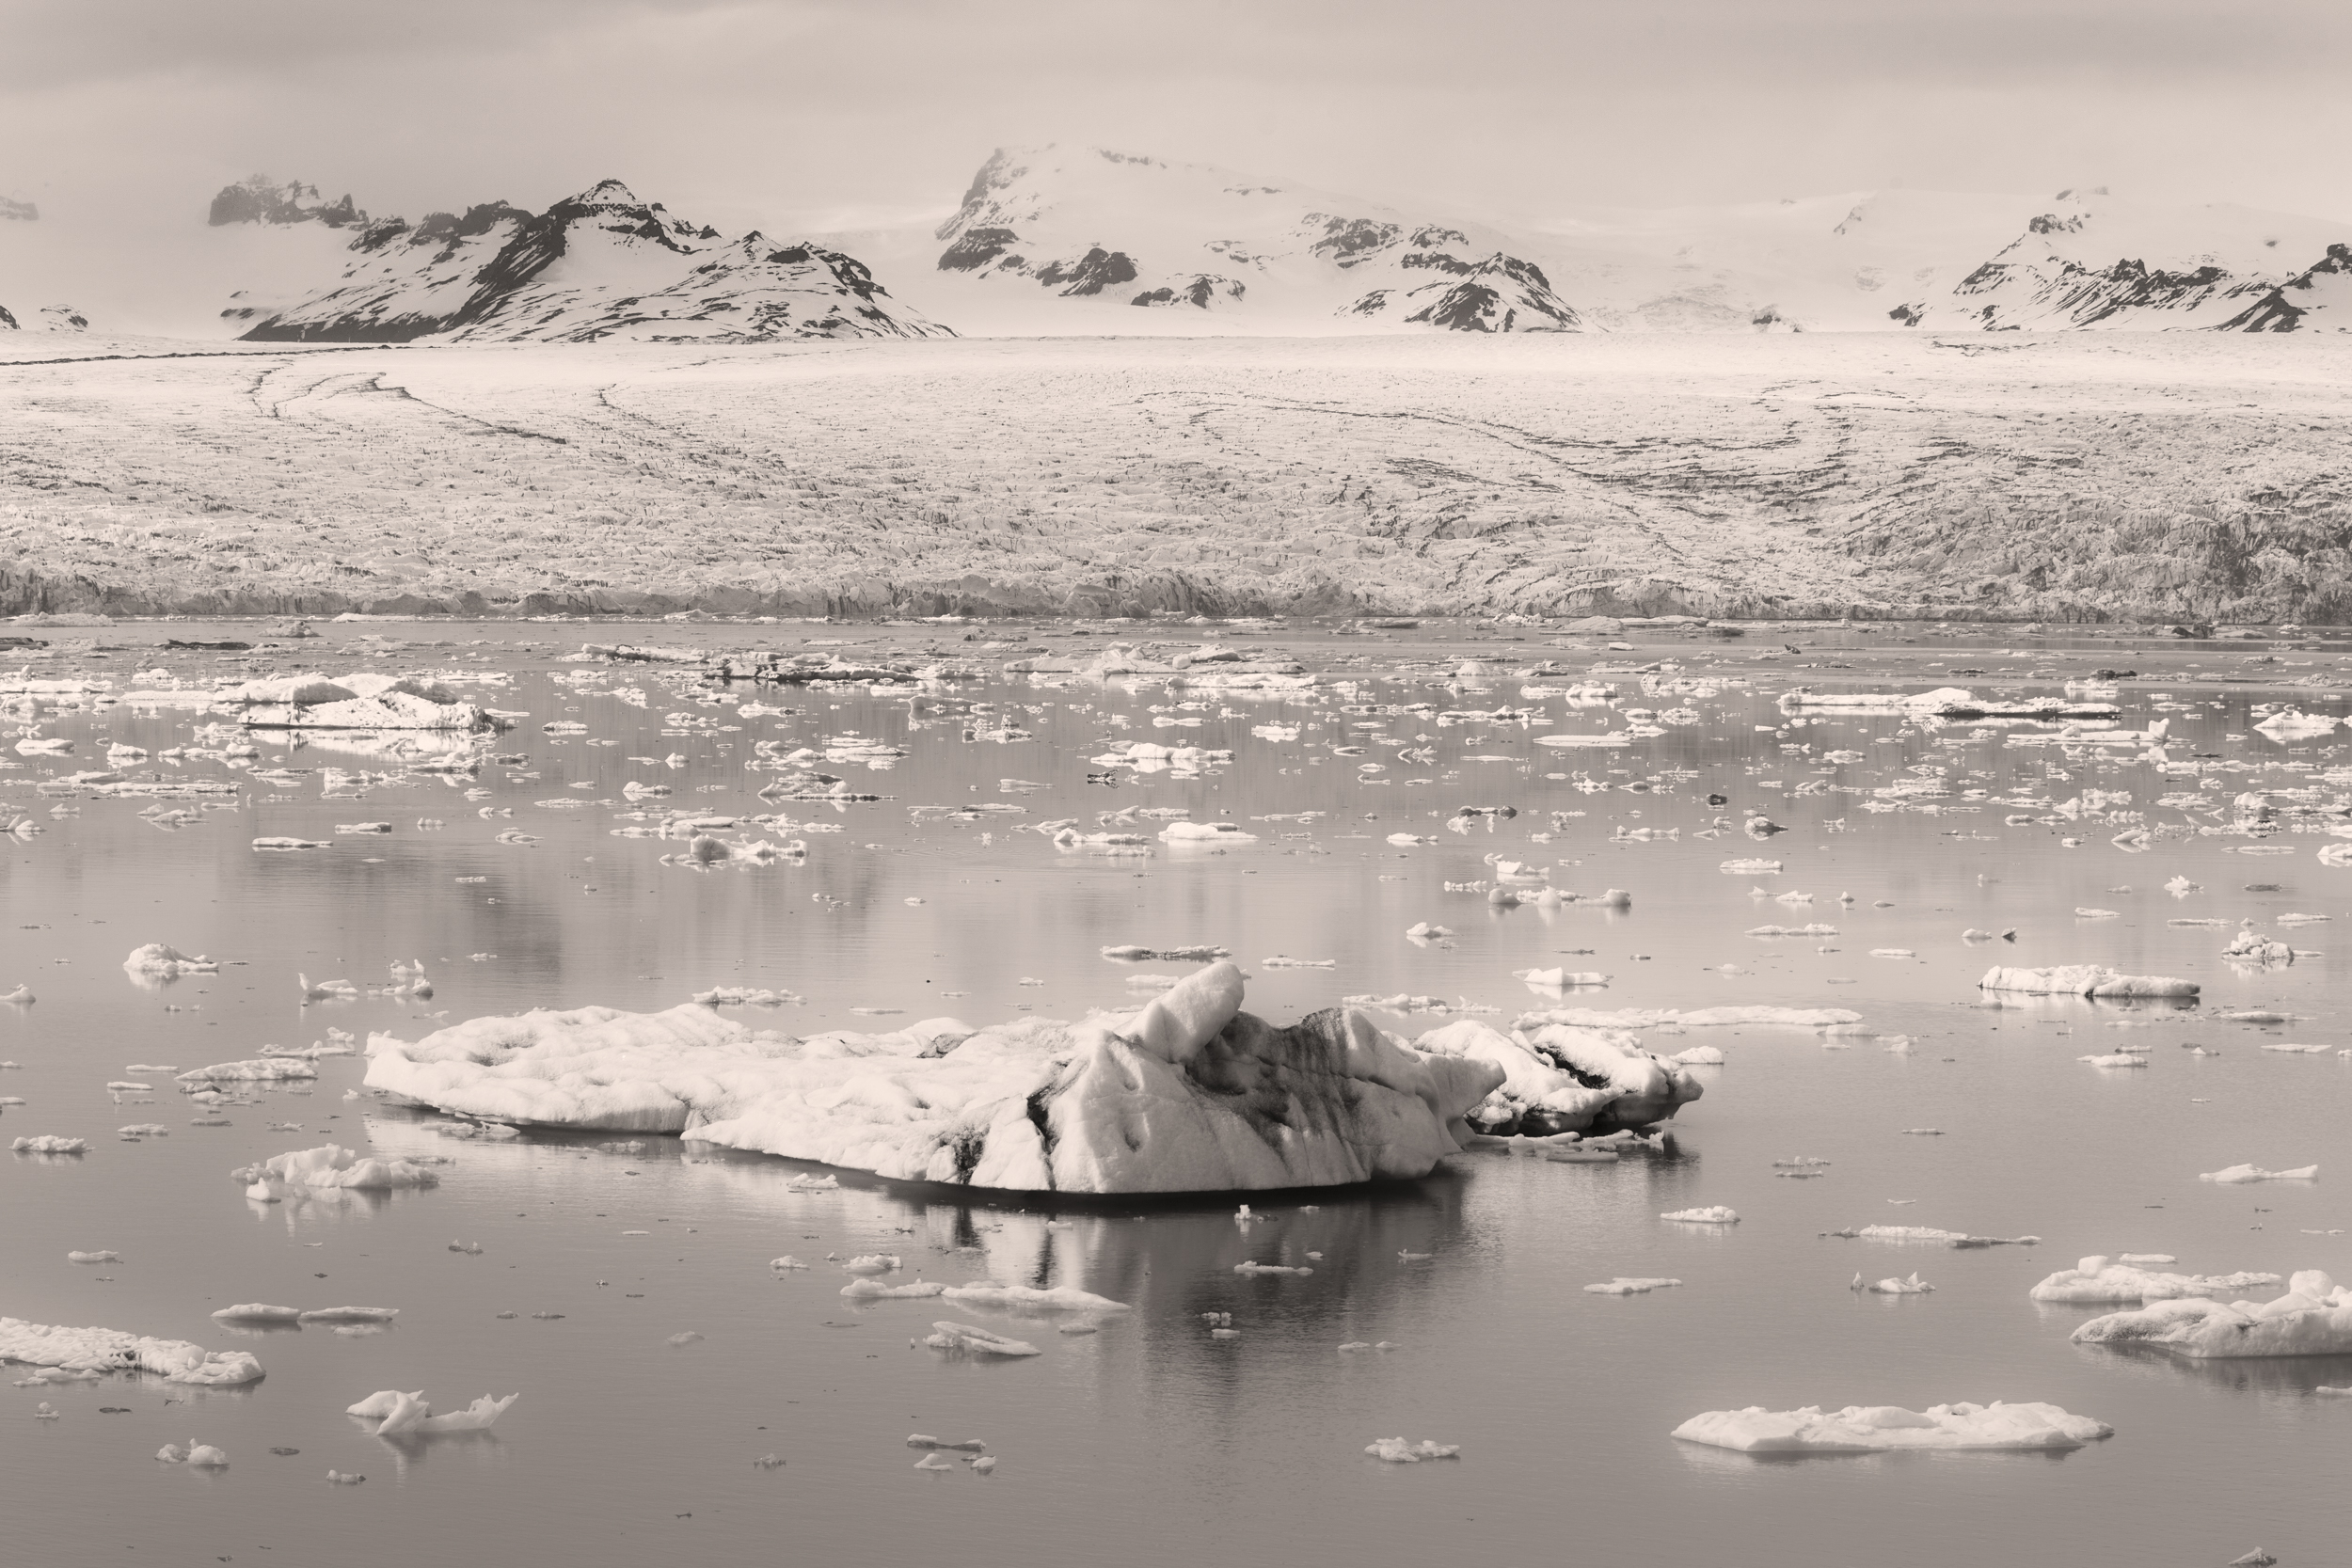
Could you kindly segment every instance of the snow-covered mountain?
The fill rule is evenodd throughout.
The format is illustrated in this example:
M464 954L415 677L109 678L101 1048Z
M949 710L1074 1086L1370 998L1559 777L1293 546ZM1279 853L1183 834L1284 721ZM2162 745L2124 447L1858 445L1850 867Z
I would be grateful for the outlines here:
M1410 213L1311 187L1258 181L1208 166L1175 163L1090 147L999 150L981 166L955 214L929 234L858 235L888 260L890 275L938 316L984 330L1202 331L1204 318L1227 318L1222 329L1345 331L1371 325L1408 330L1567 331L1581 327L1577 311L1557 294L1543 267L1502 232L1439 213ZM1168 319L1149 325L1137 310Z
M242 336L261 341L588 341L615 338L660 341L765 342L805 338L929 337L953 334L894 299L854 257L803 243L778 245L755 231L732 241L642 200L618 181L607 181L536 214L501 202L479 204L461 214L435 213L413 226L397 217L369 224L352 240L342 276L288 308L262 314Z
M91 324L82 312L70 305L54 304L24 312L23 319L0 303L0 330L26 330L74 333L87 331Z
M365 227L369 214L357 207L348 192L332 203L323 199L317 187L295 181L278 185L265 174L256 174L220 190L212 199L207 224L219 227L239 223L262 223L280 225L313 222L327 228Z
M1896 321L1943 329L2158 328L2227 328L2288 281L2322 261L2330 243L2352 237L2352 227L2224 205L2171 209L2124 200L2096 191L2066 192L2026 222L2022 233L1946 291L1914 295L1891 308Z
M1736 332L2224 327L2308 273L2324 294L2329 245L2352 242L2352 226L2228 206L2164 207L2086 189L2047 197L1894 190L1716 208L1587 211L1520 230L1221 170L1091 147L997 150L938 229L834 236L883 266L903 297L962 331L982 333L1475 331ZM2333 319L2324 310L2269 309L2264 329L2313 329Z

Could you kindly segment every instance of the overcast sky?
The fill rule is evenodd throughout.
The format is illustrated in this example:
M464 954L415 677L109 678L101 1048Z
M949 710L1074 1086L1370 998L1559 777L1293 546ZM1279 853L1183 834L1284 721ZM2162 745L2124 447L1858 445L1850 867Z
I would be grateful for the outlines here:
M2352 218L2352 0L2242 4L2147 0L1645 0L1642 3L1356 0L0 0L0 184L43 203L204 201L221 182L261 169L346 192L379 215L501 198L534 206L609 175L722 228L825 229L910 218L948 209L992 147L1074 139L1391 198L1433 198L1526 224L1597 204L1679 206L1886 186L2034 192L2095 182L2155 200L2224 201Z

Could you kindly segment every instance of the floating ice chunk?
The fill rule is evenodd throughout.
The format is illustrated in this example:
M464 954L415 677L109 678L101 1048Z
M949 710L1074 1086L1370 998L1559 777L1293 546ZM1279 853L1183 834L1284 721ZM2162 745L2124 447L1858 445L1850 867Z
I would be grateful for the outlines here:
M0 1317L0 1360L76 1371L140 1370L160 1375L172 1382L209 1386L230 1386L257 1381L264 1375L258 1359L245 1352L210 1353L189 1342L157 1339L100 1328L76 1328L32 1323L19 1319Z
M364 1157L334 1144L316 1148L275 1156L260 1164L230 1172L234 1179L250 1183L278 1183L302 1187L388 1190L401 1188L431 1188L439 1184L438 1175L408 1160Z
M1311 1267L1262 1264L1252 1260L1235 1264L1233 1272L1245 1275L1311 1275L1315 1272Z
M2113 1427L2046 1403L1952 1403L1915 1412L1895 1406L1850 1406L1831 1414L1817 1406L1775 1413L1759 1407L1706 1413L1689 1419L1671 1433L1677 1439L1746 1452L1867 1452L1892 1449L2030 1450L2071 1449L2113 1434Z
M2097 998L2166 998L2195 997L2201 989L2196 982L2169 977L2127 975L2100 965L2083 964L2037 969L1998 967L1989 970L1979 985L1983 990L2031 994L2077 995Z
M2320 1054L2337 1049L2330 1044L2280 1041L2262 1041L2258 1047L2262 1051L2285 1053Z
M1707 1045L1700 1045L1689 1049L1666 1059L1687 1066L1721 1066L1725 1064L1726 1057L1720 1048Z
M379 1419L390 1416L404 1398L413 1401L422 1401L423 1393L421 1389L405 1395L396 1391L387 1390L378 1392L346 1408L346 1415L358 1418Z
M69 1261L78 1264L93 1264L121 1261L120 1254L111 1250L94 1250L90 1251L70 1251L67 1255Z
M2172 1257L2157 1255L2125 1255L2120 1262L2101 1254L2080 1259L2074 1268L2054 1272L2027 1292L2036 1301L2081 1303L2150 1302L2221 1294L2280 1284L2280 1276L2275 1274L2247 1273L2209 1276L2151 1272L2135 1264L2143 1261L2172 1262Z
M1262 967L1271 969L1336 969L1336 959L1299 959L1279 955L1262 959Z
M82 1154L88 1148L86 1140L54 1135L34 1135L13 1138L10 1147L13 1151L45 1154Z
M2352 1354L2352 1289L2337 1286L2327 1273L2313 1269L2290 1275L2285 1294L2264 1305L2242 1300L2226 1304L2195 1297L2160 1301L2138 1309L2109 1314L2082 1324L2072 1337L2078 1343L2149 1344L2201 1359Z
M1740 1215L1731 1208L1719 1205L1662 1212L1660 1217L1666 1220L1692 1224L1727 1225L1740 1223Z
M373 1434L382 1437L437 1434L486 1430L519 1398L518 1392L499 1400L485 1393L463 1410L437 1416L431 1414L431 1406L415 1394L390 1390L391 1407ZM386 1398L381 1392L366 1403Z
M906 1441L907 1448L930 1450L944 1450L977 1453L985 1451L987 1445L981 1440L946 1441L926 1434L910 1434Z
M944 1292L946 1299L964 1305L995 1307L1008 1310L1129 1311L1130 1305L1067 1286L1041 1288L1001 1284L992 1281L977 1281L946 1288Z
M842 1265L845 1272L861 1275L874 1275L897 1270L902 1266L901 1259L895 1255L867 1254L852 1258Z
M334 1307L306 1310L300 1313L298 1321L304 1323L385 1323L398 1318L400 1309L352 1306Z
M2199 1180L2222 1184L2238 1184L2278 1180L2314 1180L2319 1169L2316 1164L2283 1170L2272 1171L2249 1164L2240 1164L2216 1172L2201 1173Z
M217 1064L183 1072L178 1075L177 1081L191 1087L182 1092L194 1092L196 1087L210 1084L238 1082L294 1082L315 1080L318 1075L316 1068L302 1059L289 1056L270 1056L247 1060Z
M1890 1277L1865 1285L1860 1275L1856 1275L1851 1289L1866 1292L1896 1295L1931 1293L1935 1290L1933 1286L1923 1281L1915 1271L1907 1277Z
M1208 844L1245 844L1257 842L1257 836L1230 821L1203 823L1178 821L1169 824L1158 836L1162 842L1174 846L1191 846Z
M2128 1053L2118 1053L2106 1054L2079 1056L2077 1061L2103 1068L2146 1068L2149 1064L2146 1054Z
M1674 1278L1638 1278L1620 1276L1605 1283L1589 1284L1582 1288L1585 1293L1626 1295L1648 1292L1661 1288L1680 1286L1683 1281Z
M934 1333L923 1341L933 1348L977 1354L1010 1357L1027 1357L1041 1354L1038 1347L996 1335L986 1329L949 1321L934 1322Z
M12 990L0 994L0 1004L18 1006L32 1006L36 999L28 985L20 984Z
M300 1310L293 1307L256 1303L237 1305L215 1310L210 1314L214 1319L226 1323L289 1323L297 1321L301 1315Z
M679 1347L703 1341L706 1336L694 1331L685 1331L666 1338L665 1343L673 1347Z
M1421 942L1447 939L1455 935L1454 931L1441 926L1423 922L1407 928L1406 935L1410 941Z
M887 1286L872 1278L858 1278L853 1280L840 1291L840 1296L853 1300L919 1299L941 1296L948 1288L943 1283L916 1281L896 1286Z
M1366 1447L1365 1452L1386 1463L1403 1464L1458 1457L1461 1451L1459 1445L1440 1445L1429 1439L1415 1445L1401 1437L1379 1438Z
M928 1453L914 1464L913 1468L927 1471L951 1471L954 1467L951 1463L936 1453Z
M148 943L133 950L122 965L123 969L135 979L169 980L192 974L218 974L218 961L203 957L190 957L165 943Z
M1832 936L1838 934L1838 927L1820 923L1809 923L1801 927L1768 925L1751 928L1745 934L1752 937L1772 938Z
M788 1255L771 1259L769 1266L772 1269L786 1271L809 1269L811 1265Z

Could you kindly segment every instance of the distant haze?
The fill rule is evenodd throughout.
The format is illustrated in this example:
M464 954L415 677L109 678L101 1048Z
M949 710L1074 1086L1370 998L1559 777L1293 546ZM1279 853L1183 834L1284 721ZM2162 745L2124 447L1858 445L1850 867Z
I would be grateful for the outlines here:
M1669 207L1889 186L2032 192L2095 183L2154 201L2212 201L2352 218L2352 8L2335 0L2228 6L2182 0L1647 0L1645 4L1214 0L1181 7L1120 0L408 0L322 5L313 0L12 0L0 68L0 186L56 213L177 205L197 220L221 183L261 170L351 194L369 211L409 214L500 197L533 207L609 175L723 229L848 230L946 214L996 145L1080 140L1385 197L1442 201L1531 226L1597 204Z

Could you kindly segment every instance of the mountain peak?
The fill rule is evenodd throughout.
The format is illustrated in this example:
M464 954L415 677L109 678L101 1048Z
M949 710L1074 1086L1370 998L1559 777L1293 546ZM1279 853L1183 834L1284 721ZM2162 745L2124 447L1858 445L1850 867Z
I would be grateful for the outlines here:
M324 199L317 186L294 180L278 185L267 174L256 174L222 189L212 200L208 216L209 227L221 227L240 223L280 225L317 222L328 228L365 227L369 221L367 213L357 208L349 193L331 202Z

